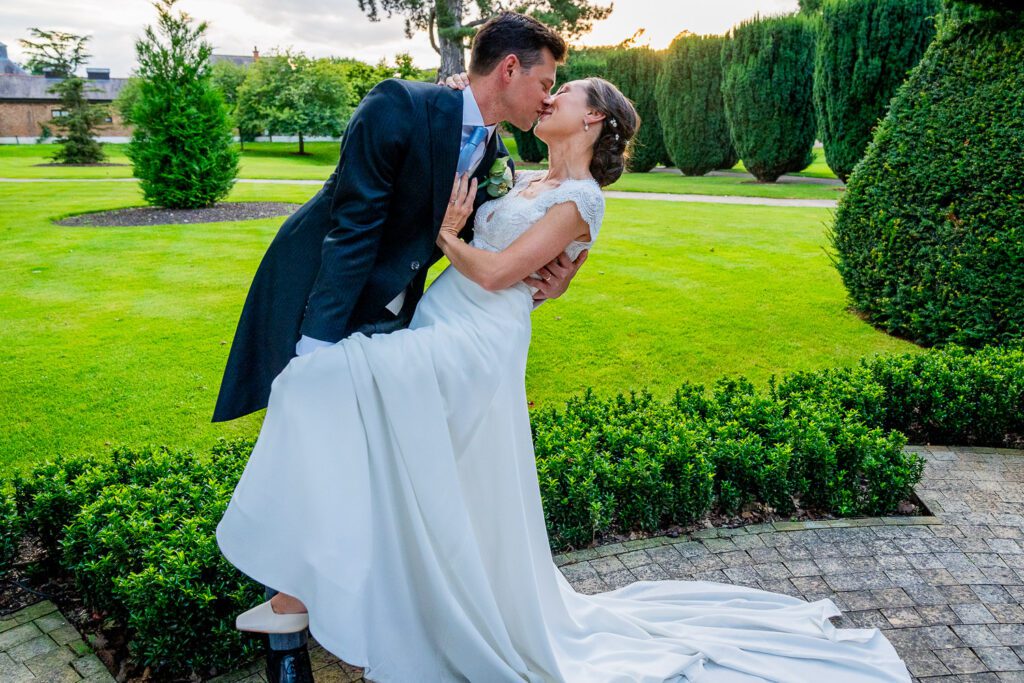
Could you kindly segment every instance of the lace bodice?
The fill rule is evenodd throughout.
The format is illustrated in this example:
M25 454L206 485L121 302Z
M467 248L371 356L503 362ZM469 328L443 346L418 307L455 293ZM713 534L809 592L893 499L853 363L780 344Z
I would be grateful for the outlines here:
M604 213L604 198L596 181L592 179L566 180L557 188L544 191L533 197L519 196L532 180L547 172L541 171L519 171L513 186L507 194L497 199L487 202L480 207L475 217L473 246L495 252L503 250L544 215L548 209L560 203L572 200L577 206L580 214L590 227L590 241L574 241L565 249L568 256L575 259L582 250L591 248L597 236Z

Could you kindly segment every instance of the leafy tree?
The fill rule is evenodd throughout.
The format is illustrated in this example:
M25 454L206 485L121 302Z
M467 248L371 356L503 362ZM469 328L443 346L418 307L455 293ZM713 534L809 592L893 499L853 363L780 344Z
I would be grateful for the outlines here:
M722 67L721 52L727 38L719 36L700 36L685 32L677 37L669 47L655 89L665 148L674 165L685 175L699 176L717 168L731 168L739 160L730 138L721 89Z
M799 12L807 14L817 13L821 11L825 0L799 0Z
M192 208L210 206L230 192L238 167L238 152L233 148L232 129L224 99L212 82L209 60L213 48L203 37L207 28L206 22L197 23L186 13L172 14L177 0L155 0L158 17L156 28L147 25L143 37L136 42L138 92L129 116L135 127L127 152L148 203L171 208Z
M47 90L60 98L62 115L52 120L49 124L64 134L55 141L60 146L52 158L59 163L70 164L88 164L101 162L105 157L101 144L96 140L96 129L105 122L109 112L106 107L90 103L86 93L97 90L88 86L88 81L75 73L90 56L85 50L89 37L58 31L52 31L30 28L30 32L36 40L20 40L21 45L26 49L29 59L26 66L32 74L48 74L61 78Z
M940 8L940 0L828 0L824 6L817 41L814 83L814 92L819 131L828 165L844 183L867 147L874 126L884 115L890 100L905 79L909 69L916 65L935 34L933 18Z
M664 60L664 53L645 47L618 50L609 56L605 78L613 82L633 101L642 120L642 124L632 144L628 167L631 172L648 172L667 157L655 94L657 80Z
M231 118L238 130L240 147L243 151L245 141L254 139L260 130L247 129L240 124L237 115L238 90L246 78L248 68L231 61L226 60L212 64L211 71L211 77L214 84L221 93L228 107Z
M312 60L301 54L286 53L262 58L251 67L245 80L238 90L237 120L250 129L266 130L272 135L297 135L299 139L299 154L305 154L304 141L307 135L340 136L351 114L351 96L341 67L328 59Z
M802 170L812 162L816 127L812 94L815 41L815 22L801 15L754 18L740 24L726 43L722 51L723 77L722 88L726 117L734 147L748 170L761 182L773 182L784 173Z
M427 31L432 46L442 59L438 77L443 78L466 70L464 55L468 40L474 36L478 27L501 12L510 10L528 14L553 27L568 38L575 38L589 32L594 22L604 19L611 13L612 7L595 6L591 0L358 0L360 7L371 21L380 21L382 11L388 16L401 15L405 17L405 33L410 39L416 31ZM475 18L470 18L468 8L473 10Z

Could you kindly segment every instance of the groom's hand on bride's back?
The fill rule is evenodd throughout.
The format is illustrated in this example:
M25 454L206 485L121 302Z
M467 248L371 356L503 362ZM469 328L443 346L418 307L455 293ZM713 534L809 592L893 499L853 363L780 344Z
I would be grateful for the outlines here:
M538 290L533 297L536 306L548 299L558 298L566 292L572 280L587 258L589 250L583 250L574 262L564 252L537 272L541 279L529 276L522 281Z

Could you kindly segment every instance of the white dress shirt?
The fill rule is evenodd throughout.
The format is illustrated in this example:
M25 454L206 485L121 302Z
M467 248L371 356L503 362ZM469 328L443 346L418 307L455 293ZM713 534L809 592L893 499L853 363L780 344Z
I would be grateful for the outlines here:
M460 146L460 152L469 139L474 128L485 125L483 116L469 86L463 91L463 103L462 132ZM471 158L469 169L470 174L474 173L486 152L486 148L496 129L496 124L487 126L488 134L485 143L478 146ZM402 290L393 300L386 305L387 309L397 316L400 311L405 300L406 290Z
M469 139L473 129L479 126L486 126L488 133L485 143L478 146L471 159L469 170L470 174L474 173L486 152L486 148L495 132L497 124L486 125L482 113L470 87L468 85L463 91L462 131L460 145L460 152ZM296 345L296 354L301 355L320 347L333 345L329 342L322 341L303 335ZM406 290L404 289L385 307L396 316L400 312L405 300Z

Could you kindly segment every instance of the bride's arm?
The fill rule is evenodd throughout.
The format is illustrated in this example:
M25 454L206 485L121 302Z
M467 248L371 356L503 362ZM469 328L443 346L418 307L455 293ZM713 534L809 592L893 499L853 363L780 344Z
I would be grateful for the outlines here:
M502 251L496 253L472 247L457 237L472 210L472 205L476 192L476 179L470 183L463 178L456 180L452 196L454 203L450 204L437 239L437 244L455 268L485 289L495 291L510 287L545 266L565 250L571 242L577 239L589 240L589 228L573 201L556 204L540 219Z

